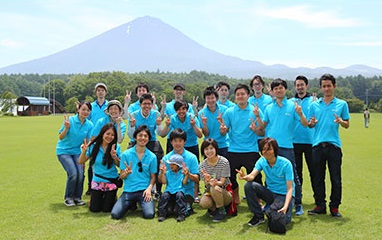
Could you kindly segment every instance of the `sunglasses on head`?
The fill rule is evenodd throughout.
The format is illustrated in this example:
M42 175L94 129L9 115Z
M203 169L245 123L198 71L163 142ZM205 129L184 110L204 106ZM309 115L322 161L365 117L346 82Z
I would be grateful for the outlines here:
M141 172L143 171L142 167L142 163L140 160L137 165L138 165L138 171Z

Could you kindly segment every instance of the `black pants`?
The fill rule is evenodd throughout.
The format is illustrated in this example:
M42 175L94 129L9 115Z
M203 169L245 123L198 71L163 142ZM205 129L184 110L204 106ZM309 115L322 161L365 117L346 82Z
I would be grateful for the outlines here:
M257 152L238 153L228 152L227 155L227 159L229 160L231 171L230 176L230 180L232 184L232 189L234 189L238 188L237 175L236 169L240 170L241 166L242 167L246 168L247 174L251 173L255 165L255 164L260 157L259 153ZM262 178L261 174L259 174L255 177L254 181L259 182L257 183L262 184L262 182L261 178Z
M302 175L303 169L303 157L305 157L305 159L308 169L310 176L311 184L312 182L312 173L313 169L312 162L312 144L305 144L293 143L295 156L295 160L297 173L300 180L300 181L302 187L303 181L303 173Z
M180 191L175 194L171 194L168 192L164 192L162 195L158 204L158 215L160 216L167 217L169 214L169 212L173 213L174 215L179 216L179 215L186 216L186 208L187 206L184 193ZM169 211L168 207L170 206L174 207L174 210L170 209L170 211Z
M104 191L92 190L91 193L90 205L89 207L90 211L95 212L110 212L114 205L116 201L117 189L116 190L110 191Z

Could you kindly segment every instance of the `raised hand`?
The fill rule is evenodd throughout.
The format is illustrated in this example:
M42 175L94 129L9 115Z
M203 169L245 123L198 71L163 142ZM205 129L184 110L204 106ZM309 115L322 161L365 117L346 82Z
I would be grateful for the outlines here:
M317 99L317 93L313 93L312 96L312 102L316 101Z
M136 121L135 116L134 116L129 113L129 115L128 113L129 119L130 127L135 127L136 123Z
M64 126L67 130L70 126L69 116L65 115L64 116Z
M295 111L297 112L300 117L302 113L302 108L298 103L296 100L294 103L295 107Z
M239 179L242 180L243 180L246 174L245 174L243 169L237 170L239 169L235 169L235 170L239 175Z
M256 105L253 104L254 107L253 112L256 117L257 117L261 116L259 114L259 110L258 103L254 104Z
M162 121L162 119L159 113L157 111L156 116L156 125L161 125Z
M126 90L125 101L126 105L127 104L131 101L131 91Z
M190 124L193 126L195 126L196 122L196 118L195 120L196 116L194 115L190 117Z
M204 116L204 112L202 112L201 117L202 123L204 127L205 125L206 127L207 123L208 118Z
M166 126L170 126L171 122L170 117L167 115L165 115L165 122Z
M86 138L85 137L84 142L81 146L82 151L85 152L87 151L89 144Z
M339 124L343 122L343 121L338 115L334 114L335 118L334 122L336 123L340 123Z
M192 104L193 108L197 108L198 106L198 100L199 96L194 96L192 102Z
M165 108L166 106L166 95L163 95L159 98L161 98L161 104L162 108Z
M111 156L113 159L117 158L116 145L117 144L113 144L110 152Z
M166 164L161 160L160 166L159 170L160 168L160 171L165 173L167 170Z
M183 161L182 166L183 166L182 169L182 174L184 175L188 175L189 174L189 170L185 163Z

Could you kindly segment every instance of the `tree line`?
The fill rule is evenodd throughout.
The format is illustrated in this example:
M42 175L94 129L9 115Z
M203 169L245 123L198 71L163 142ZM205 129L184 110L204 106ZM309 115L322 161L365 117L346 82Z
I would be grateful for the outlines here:
M159 70L155 72L128 73L119 71L109 72L97 72L86 74L6 74L0 75L0 99L4 99L16 98L20 96L41 96L50 99L54 99L62 104L68 112L74 112L75 108L75 102L81 100L94 101L95 96L94 91L94 87L96 83L101 82L105 83L108 88L107 99L116 99L124 103L124 98L127 90L133 92L132 97L132 101L137 100L134 91L136 85L140 82L146 82L150 87L150 91L155 93L158 105L162 96L166 95L168 99L172 99L173 95L172 90L175 83L180 82L184 83L186 87L186 91L185 100L191 102L193 96L199 96L199 106L204 106L203 93L204 89L221 81L225 81L231 85L231 94L237 83L242 83L249 84L251 79L237 79L215 74L211 74L201 71L192 71L188 73L182 73L160 72ZM382 77L378 76L367 78L361 75L356 76L337 77L337 81L336 96L347 101L351 112L361 112L366 106L373 111L382 112ZM322 96L319 86L319 82L316 77L315 79L309 79L309 92L313 93L317 93L318 97ZM293 80L288 80L287 98L294 96ZM267 85L274 79L264 78ZM235 100L232 93L230 99Z

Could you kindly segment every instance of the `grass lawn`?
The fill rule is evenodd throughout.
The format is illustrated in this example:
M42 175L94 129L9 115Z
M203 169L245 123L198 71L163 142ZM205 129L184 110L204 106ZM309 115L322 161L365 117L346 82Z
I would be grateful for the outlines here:
M343 143L343 201L340 208L343 219L334 219L328 215L321 216L307 216L307 210L313 208L314 202L306 165L304 169L303 202L305 213L302 217L294 217L285 236L266 233L266 224L253 228L246 225L252 216L244 200L238 207L239 215L220 223L213 223L201 208L195 205L196 213L181 223L177 223L175 219L168 219L161 224L156 220L142 220L140 210L130 213L123 219L119 221L112 220L109 214L101 213L95 214L90 212L87 207L66 207L63 203L66 175L55 154L55 148L58 138L58 132L64 116L18 117L0 117L0 174L2 182L0 184L0 239L145 239L251 239L255 238L263 239L382 239L382 205L379 201L382 195L382 184L380 185L382 169L382 146L382 114L372 114L370 129L363 128L363 114L352 114L349 130L340 129ZM128 140L126 138L121 149L126 149ZM327 185L330 190L330 182L327 176ZM243 185L241 181L240 189L243 194ZM88 201L89 197L85 196L84 200Z

